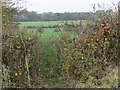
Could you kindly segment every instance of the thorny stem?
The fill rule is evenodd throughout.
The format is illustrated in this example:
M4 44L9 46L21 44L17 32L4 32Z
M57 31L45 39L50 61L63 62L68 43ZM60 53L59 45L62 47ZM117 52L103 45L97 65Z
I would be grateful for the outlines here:
M26 70L27 70L27 78L28 78L28 82L29 82L29 87L31 87L30 72L29 72L29 64L28 63L29 63L26 55L26 46L23 40L23 39L20 31L20 37L23 44L23 47L24 47L24 52L25 54L24 54L25 64L26 64ZM21 30L20 30L21 31Z

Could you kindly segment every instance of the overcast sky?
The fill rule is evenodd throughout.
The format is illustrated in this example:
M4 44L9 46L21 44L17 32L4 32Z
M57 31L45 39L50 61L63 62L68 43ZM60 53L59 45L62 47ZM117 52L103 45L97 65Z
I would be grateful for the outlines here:
M102 7L103 9L103 6L106 10L107 6L109 9L113 1L116 5L119 0L27 0L26 4L25 2L25 7L30 11L37 11L38 13L49 12L84 12L93 11L92 6L94 4L100 4ZM104 3L106 6L104 7Z

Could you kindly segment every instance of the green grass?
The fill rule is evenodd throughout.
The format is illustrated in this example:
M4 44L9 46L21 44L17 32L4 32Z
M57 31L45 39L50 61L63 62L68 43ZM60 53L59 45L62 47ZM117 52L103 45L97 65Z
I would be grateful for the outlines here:
M41 54L42 58L41 56L41 61L42 65L41 63L41 69L42 77L48 79L47 81L52 81L53 83L57 81L58 81L58 76L59 78L58 71L57 69L59 69L55 67L57 67L57 63L58 63L56 56L55 58L55 54L56 54L54 50L55 50L54 46L51 44L46 44L45 44L43 49L42 47L42 53Z
M47 21L33 22L18 22L21 24L19 25L23 27L24 26L43 26L56 25L61 25L62 23L62 25L66 23L67 22L69 24L78 24L81 22L79 20L75 21L74 20L71 20L67 21ZM41 40L45 42L46 40L46 42L50 40L59 40L60 36L60 32L54 32L54 28L44 28L44 31L41 35ZM83 20L82 23L84 25L85 25L87 21ZM35 32L36 32L36 29L33 29L28 31L32 32L30 31ZM69 34L71 35L71 31Z
M61 25L62 23L62 25L66 23L66 21L41 21L39 22L19 22L20 24L20 26L43 26L56 25ZM67 24L76 23L74 24L79 24L80 21L79 20L75 21L71 20L67 22L69 23ZM83 25L87 22L85 20L82 21Z
M55 41L59 40L60 38L60 36L61 32L54 32L54 28L45 28L43 33L37 32L36 29L26 30L29 34L35 33L39 33L40 39L42 42ZM25 31L25 33L26 33L26 32Z
M54 39L55 40L59 40L60 36L60 32L54 32L54 29L52 28L46 28L48 29L44 29L44 31L41 35L41 39L44 41L53 40Z
M34 22L18 22L21 24L19 25L23 27L24 26L43 26L56 25L61 25L62 24L63 25L67 22L69 24L78 24L81 22L79 20L75 21L74 20L70 20L70 21L48 21ZM49 41L50 40L59 40L60 36L60 32L54 32L54 29L56 28L44 28L44 31L41 35L41 40L45 42ZM36 29L33 29L28 31L32 32L36 33ZM83 20L82 23L84 25L85 25L87 21ZM69 32L67 33L71 35L71 32Z
M20 26L46 26L59 24L63 24L65 22L59 21L49 21L51 22L46 21L43 21L39 22L19 22L20 24Z

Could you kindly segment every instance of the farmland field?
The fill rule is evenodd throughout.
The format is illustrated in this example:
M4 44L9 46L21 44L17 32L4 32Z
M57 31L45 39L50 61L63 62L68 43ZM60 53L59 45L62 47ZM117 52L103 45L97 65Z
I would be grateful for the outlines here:
M79 20L75 21L72 20L68 21L48 21L34 22L18 22L21 24L18 26L22 27L33 26L37 26L35 27L40 26L47 26L60 25L64 25L65 23L72 24L78 24L81 22ZM53 40L58 40L60 36L60 33L62 32L53 32L55 31L53 30L57 28L43 28L44 30L45 31L41 34L41 38L44 42L50 40L55 39ZM84 25L88 22L83 20L82 23L82 25ZM35 31L36 33L36 29L30 29L31 31ZM74 34L69 32L67 32L72 35ZM61 27L60 29L62 29Z
M20 22L21 26L45 26L58 24L62 24L66 21L42 21L40 22Z
M79 20L73 21L75 20L70 20L68 21L47 21L33 22L19 22L20 24L20 26L42 26L55 25L59 25L67 23L66 22L70 24L70 23L74 23L79 24L81 22ZM88 21L82 20L83 24L84 24Z

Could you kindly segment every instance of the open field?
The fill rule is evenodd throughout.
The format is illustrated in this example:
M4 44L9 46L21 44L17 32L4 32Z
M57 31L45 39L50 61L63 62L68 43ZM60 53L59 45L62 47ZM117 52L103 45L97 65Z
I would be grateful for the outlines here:
M64 25L65 23L72 24L79 24L80 23L79 19L78 21L74 21L70 20L71 21L49 21L35 22L18 22L21 24L18 26L22 27L33 26L37 26L35 27L40 26L47 26L60 25ZM60 37L61 32L60 31L58 32L54 32L55 29L59 29L57 28L43 28L44 31L43 32L41 35L41 38L44 42L50 40L56 40L57 41ZM87 21L82 21L82 25L86 25ZM36 29L30 29L30 33L31 31L36 32L37 32ZM73 33L69 32L68 33L68 34L72 35L75 33L71 32ZM64 28L60 28L61 30Z
M41 22L20 22L21 26L47 26L51 25L64 24L66 22L64 21L49 21L51 22L47 21L43 21Z
M43 26L56 25L61 25L62 23L62 25L66 23L67 22L69 24L73 23L78 24L81 22L79 20L75 21L74 20L70 20L68 21L47 21L33 22L19 22L20 24L20 26ZM83 25L86 24L87 21L83 20L82 19Z

